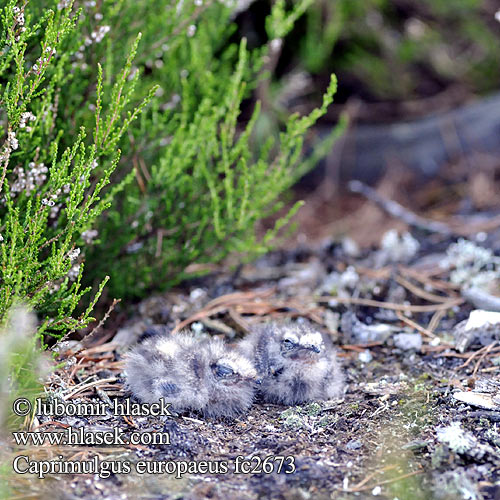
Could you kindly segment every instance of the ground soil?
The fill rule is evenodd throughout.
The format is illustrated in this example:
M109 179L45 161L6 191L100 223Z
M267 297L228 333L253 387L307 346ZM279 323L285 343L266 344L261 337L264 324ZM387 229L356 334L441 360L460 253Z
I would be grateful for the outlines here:
M181 322L205 334L222 336L232 343L254 324L269 320L306 319L330 336L337 348L347 383L343 400L313 403L293 408L256 401L248 414L234 420L210 420L194 413L164 419L156 417L40 417L31 423L33 430L56 431L68 426L93 431L121 428L126 436L137 430L145 432L166 431L171 436L171 444L158 446L70 447L47 446L11 449L13 455L26 454L36 460L61 457L85 461L96 455L103 459L136 463L141 460L227 461L227 474L191 473L178 479L168 474L113 474L105 480L95 475L51 475L42 481L30 475L16 476L12 483L15 498L134 498L153 499L360 498L415 499L450 498L497 499L500 495L500 412L470 406L452 397L457 390L468 391L479 378L498 379L500 354L495 346L472 344L463 354L454 349L453 327L474 308L462 300L447 273L428 263L430 256L450 243L443 241L436 246L419 252L410 263L375 266L377 251L364 252L360 257L348 257L336 242L317 247L275 252L232 273L215 274L140 303L133 318L94 333L82 342L70 342L62 346L59 356L64 365L50 379L46 391L70 402L109 402L109 398L123 401L122 359L127 348L150 324L161 324L173 329ZM341 320L346 313L354 313L363 324L384 323L408 332L418 333L407 320L425 328L436 314L438 303L422 298L422 291L441 295L442 301L452 300L429 335L424 332L421 349L403 349L396 347L393 337L358 343ZM293 457L296 471L285 465L281 472L236 474L232 470L237 457ZM348 296L376 300L375 307L334 300L331 276L344 275L349 265L358 272L358 281ZM440 431L457 424L472 444L465 450L439 438ZM415 312L404 320L386 304L430 305L427 312ZM413 290L400 284L403 275L414 285Z

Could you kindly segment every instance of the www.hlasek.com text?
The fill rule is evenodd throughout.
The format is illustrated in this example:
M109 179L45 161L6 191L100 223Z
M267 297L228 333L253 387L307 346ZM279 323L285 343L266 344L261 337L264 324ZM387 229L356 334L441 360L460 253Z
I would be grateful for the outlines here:
M93 431L87 430L83 427L77 428L68 427L62 431L48 432L34 432L20 431L12 433L13 438L16 445L29 446L42 446L46 445L57 446L65 445L80 446L115 446L138 445L148 446L165 445L170 445L170 436L168 432L144 432L136 431L128 433L121 429L116 427L108 431Z

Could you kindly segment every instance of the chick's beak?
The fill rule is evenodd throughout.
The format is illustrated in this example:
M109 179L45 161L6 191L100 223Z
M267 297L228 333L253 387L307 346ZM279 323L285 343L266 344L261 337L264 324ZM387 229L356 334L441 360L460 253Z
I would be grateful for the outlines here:
M304 350L311 351L312 351L316 353L320 353L320 349L318 346L312 345L305 345L300 347Z

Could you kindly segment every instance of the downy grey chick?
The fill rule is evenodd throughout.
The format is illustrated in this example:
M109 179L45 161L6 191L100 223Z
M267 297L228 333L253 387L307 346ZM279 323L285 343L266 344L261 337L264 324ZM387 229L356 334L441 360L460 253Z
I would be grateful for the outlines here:
M261 381L259 391L264 401L292 405L317 400L326 400L338 397L342 394L344 385L343 377L333 348L326 344L321 333L315 330L309 325L303 325L288 323L281 324L272 323L259 326L239 343L239 351L253 362Z
M221 340L214 338L198 342L190 333L180 333L173 335L160 335L148 337L129 352L125 362L125 373L128 389L134 397L143 402L150 403L158 402L160 398L171 404L171 410L178 412L189 410L195 410L208 417L226 416L232 418L248 409L253 401L256 373L250 361L234 351L229 350Z

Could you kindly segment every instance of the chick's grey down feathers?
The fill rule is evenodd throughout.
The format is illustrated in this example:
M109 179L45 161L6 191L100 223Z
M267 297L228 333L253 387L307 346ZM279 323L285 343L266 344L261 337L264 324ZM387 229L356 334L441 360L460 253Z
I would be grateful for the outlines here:
M239 351L246 357L253 362L261 382L259 391L264 401L292 405L303 403L309 401L326 400L339 397L343 393L344 383L342 374L333 348L326 342L321 333L315 330L308 324L296 324L288 323L282 324L270 323L259 326L239 343Z
M229 350L220 339L196 340L190 333L180 333L173 335L160 335L148 337L129 352L126 358L125 369L127 388L135 398L143 402L150 403L158 402L160 398L171 404L170 408L176 412L191 410L201 412L204 416L213 417L225 416L231 418L248 410L253 400L256 371L248 360L236 352Z

